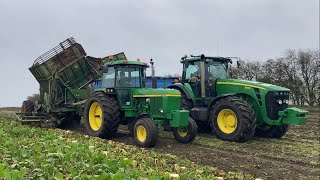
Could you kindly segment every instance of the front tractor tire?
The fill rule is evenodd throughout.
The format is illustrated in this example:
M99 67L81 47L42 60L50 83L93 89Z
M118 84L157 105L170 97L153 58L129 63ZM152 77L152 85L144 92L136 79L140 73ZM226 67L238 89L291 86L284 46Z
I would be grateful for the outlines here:
M188 127L184 129L182 128L172 128L173 134L176 140L181 143L187 143L192 142L195 138L197 134L197 130L198 128L196 123L190 116L189 118L189 122Z
M154 121L153 121L148 117L142 117L136 121L134 128L134 138L138 146L148 148L153 147L156 145L158 137L158 130L156 125Z
M252 138L254 134L256 126L256 122L254 112L251 106L245 101L237 97L231 96L218 100L211 111L209 121L210 121L210 125L214 134L219 138L223 140L229 141L240 142L245 142Z
M101 92L97 92L99 93L95 93L87 100L85 108L84 117L84 124L88 134L91 136L110 139L111 138L115 137L117 130L119 126L119 120L120 112L117 100L113 97L112 96L108 96Z
M255 131L255 136L262 138L280 138L286 134L289 128L289 125L281 125L277 126L265 126L257 127Z

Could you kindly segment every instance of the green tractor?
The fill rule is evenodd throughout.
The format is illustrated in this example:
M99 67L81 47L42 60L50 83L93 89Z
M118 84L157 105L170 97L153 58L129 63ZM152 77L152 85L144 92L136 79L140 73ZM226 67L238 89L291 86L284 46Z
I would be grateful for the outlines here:
M185 109L190 111L190 115L197 123L200 128L209 128L219 138L223 140L239 142L245 142L254 136L273 138L279 138L285 135L290 125L306 124L307 120L307 111L292 107L288 108L289 96L290 90L286 88L264 83L234 79L229 79L228 74L229 63L233 63L230 58L216 57L206 57L204 54L199 56L183 57L180 62L183 64L183 70L181 82L170 85L169 88L179 90L182 95L181 106Z
M93 95L87 99L84 111L84 121L86 129L89 135L108 139L114 137L120 124L128 125L130 132L133 133L136 143L142 147L152 147L157 143L158 131L157 125L166 125L172 127L173 133L176 140L182 143L188 143L195 139L197 131L197 124L189 115L189 110L181 110L180 103L181 99L181 95L178 90L170 89L156 89L146 88L146 69L148 65L139 61L128 61L126 58L114 60L112 56L104 59L104 64L102 68L103 73L101 81L96 81Z

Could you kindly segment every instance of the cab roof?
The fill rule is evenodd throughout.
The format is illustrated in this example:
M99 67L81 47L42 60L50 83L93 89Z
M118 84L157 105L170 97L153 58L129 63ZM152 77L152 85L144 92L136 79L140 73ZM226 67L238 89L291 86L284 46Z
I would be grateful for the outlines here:
M116 65L136 65L148 67L148 64L143 62L137 61L121 60L106 60L104 61L105 65L111 66Z
M209 59L215 61L225 63L232 63L232 60L230 58L220 57L212 57L206 56L203 54L201 55L195 56L191 55L190 57L185 56L181 58L180 62L183 63L185 62L198 61Z
M141 62L140 63L140 59L137 59L137 61L131 61L127 59L123 51L119 53L107 56L103 58L101 58L102 62L107 66L120 65L135 65L149 67L147 63Z

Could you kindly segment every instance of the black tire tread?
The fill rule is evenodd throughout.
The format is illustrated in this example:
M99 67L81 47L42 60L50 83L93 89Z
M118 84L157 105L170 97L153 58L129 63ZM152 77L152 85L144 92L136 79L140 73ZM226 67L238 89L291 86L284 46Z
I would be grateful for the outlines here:
M185 144L193 141L196 137L198 129L197 124L191 117L189 117L188 132L187 136L185 137L181 137L178 133L178 128L172 128L173 132L173 134L175 138L178 142L183 143Z
M157 126L154 121L153 121L148 117L143 117L139 119L138 119L135 124L134 127L134 138L138 146L143 147L150 148L155 146L157 142L158 138L158 130ZM136 130L136 129L139 124L143 125L146 128L147 132L147 138L145 142L140 142L137 137Z
M120 111L119 106L117 101L114 96L109 96L102 92L97 92L92 95L87 101L87 103L85 107L84 120L86 128L89 134L90 135L108 139L112 138L116 136L118 127L119 127L120 117ZM92 100L94 102L98 102L100 105L102 109L102 117L103 119L101 128L97 131L96 132L92 131L89 122L88 116Z
M286 134L290 126L288 125L280 125L278 126L270 126L268 129L264 130L265 129L256 128L255 135L256 136L262 138L280 138Z
M210 121L210 127L217 137L223 140L238 142L245 142L251 139L253 136L255 132L256 126L256 120L255 116L254 111L250 105L244 100L238 97L234 96L231 96L221 99L216 102L211 110L209 119ZM236 114L240 120L241 118L242 120L240 129L238 133L231 137L225 136L220 135L219 131L216 129L218 125L215 125L215 120L218 112L215 112L217 106L218 107L227 104L231 106L236 109L239 109L238 114Z
M193 108L193 104L191 100L186 98L188 97L184 94L186 93L180 92L181 94L181 108L186 109L184 110L189 110Z
M34 110L34 102L33 102L29 100L25 100L27 101L23 101L21 109L21 112L24 113L33 112Z

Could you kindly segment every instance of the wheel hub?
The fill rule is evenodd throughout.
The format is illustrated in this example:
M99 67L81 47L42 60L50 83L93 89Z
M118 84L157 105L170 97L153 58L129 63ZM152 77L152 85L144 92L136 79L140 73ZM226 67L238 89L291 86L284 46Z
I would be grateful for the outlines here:
M137 129L137 130L136 134L137 132L137 137L140 142L145 142L147 137L147 132L145 127L141 126L140 125Z
M237 117L235 113L230 109L222 109L219 113L217 119L217 123L219 128L223 133L230 134L234 132L237 126Z
M102 110L100 105L98 104L100 103L95 102L90 106L89 113L89 123L91 128L95 131L99 130L102 125Z
M177 133L182 137L186 137L188 134L188 129L186 128L178 128Z

